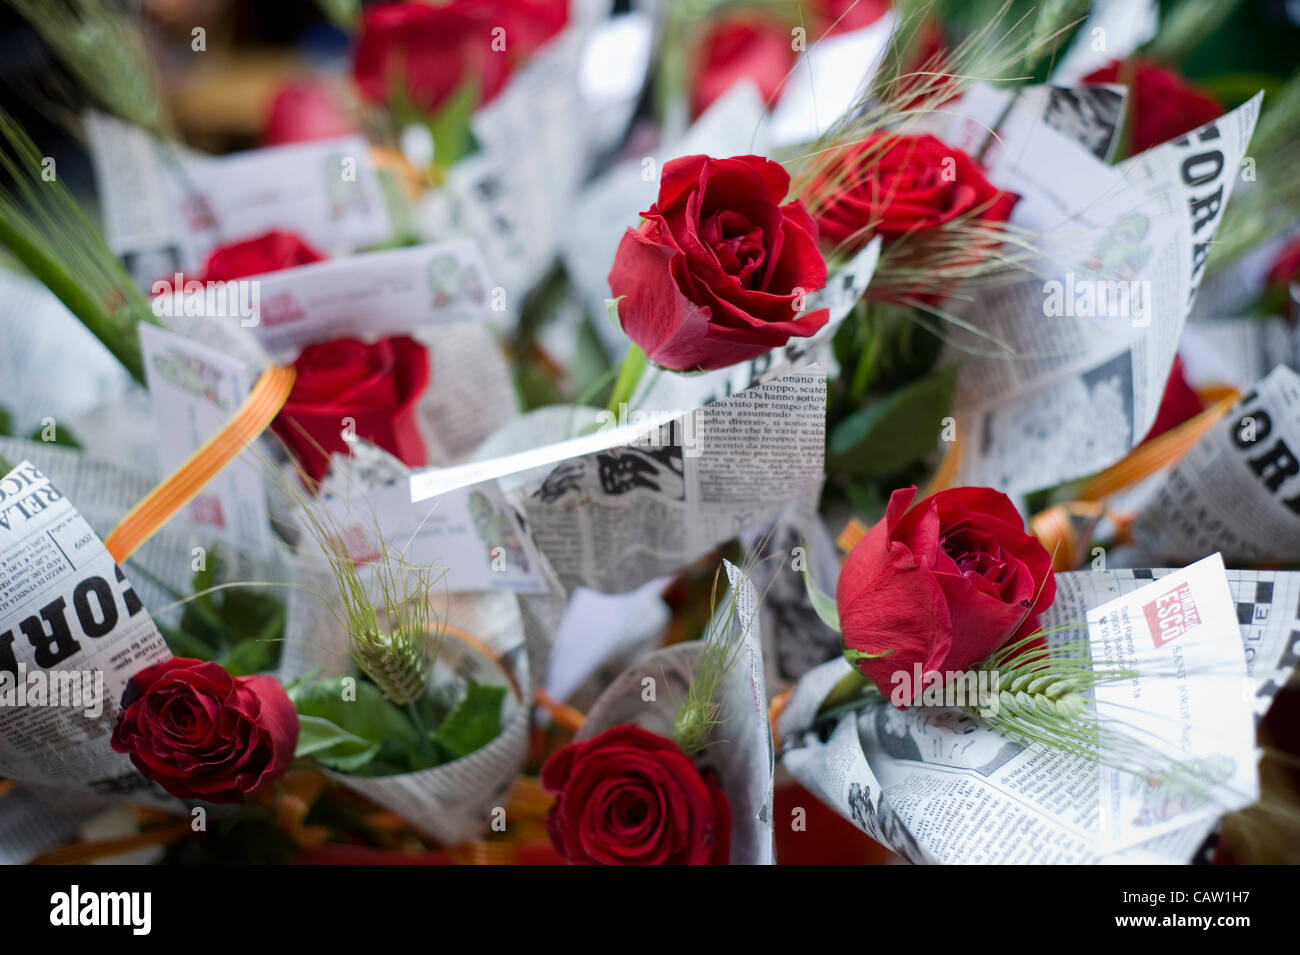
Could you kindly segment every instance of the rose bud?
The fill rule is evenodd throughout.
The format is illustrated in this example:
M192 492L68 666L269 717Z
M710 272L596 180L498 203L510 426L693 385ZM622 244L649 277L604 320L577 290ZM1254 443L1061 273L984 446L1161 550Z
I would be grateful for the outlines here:
M939 492L910 508L916 488L895 490L884 515L852 551L841 570L836 597L846 650L872 655L855 661L858 668L888 698L896 671L912 674L917 663L923 673L963 671L979 664L1005 645L1038 629L1038 615L1051 605L1056 591L1050 555L1035 538L1026 533L1021 516L1006 495L988 488L961 487Z
M641 227L625 231L608 278L623 329L653 363L672 370L713 370L749 360L796 337L809 337L826 324L828 311L800 314L804 296L823 287L828 272L816 244L816 227L799 200L781 205L789 186L789 175L780 165L755 155L716 159L694 154L664 164L657 201L644 213Z
M1005 222L1019 196L998 189L987 180L981 167L970 156L929 135L905 136L877 132L843 152L837 152L821 179L830 193L817 217L821 235L826 241L858 249L878 233L886 244L901 236L926 232L966 215L982 221Z
M234 677L217 663L174 657L135 673L124 690L121 712L110 742L114 751L128 754L136 768L176 797L235 803L279 779L291 765L299 731L297 712L281 684L271 676Z
M568 744L553 754L542 769L540 780L545 789L558 794L546 821L553 845L570 863L622 865L727 864L730 850L731 811L726 797L710 771L701 772L673 741L632 725L622 723L587 740Z
M1214 98L1190 85L1176 73L1149 61L1139 60L1129 70L1118 60L1082 78L1085 85L1118 84L1131 76L1134 118L1129 153L1135 154L1176 138L1219 117L1224 109Z
M431 372L427 348L409 336L395 336L367 344L355 339L340 339L306 346L292 364L297 374L290 396L272 424L273 432L284 442L311 481L320 481L328 471L331 453L347 454L349 448L343 436L344 418L352 418L356 436L391 453L409 467L421 467L427 463L427 452L417 424L416 405L429 384Z

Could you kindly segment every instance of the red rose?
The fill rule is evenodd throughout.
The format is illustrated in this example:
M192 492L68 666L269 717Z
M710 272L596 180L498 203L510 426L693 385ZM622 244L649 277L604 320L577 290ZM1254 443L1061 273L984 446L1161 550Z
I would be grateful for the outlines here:
M1133 124L1129 154L1136 154L1178 137L1219 117L1224 109L1214 98L1190 85L1176 73L1149 61L1140 60L1127 68L1118 60L1084 77L1083 82L1089 85L1110 84L1131 81Z
M1005 221L1019 197L990 185L979 165L971 157L929 135L910 136L876 133L853 145L846 154L837 154L821 176L822 188L831 190L818 215L819 234L829 241L859 248L877 233L888 243L891 239L936 228L963 216L994 222Z
M1292 239L1280 250L1269 269L1266 276L1266 285L1286 287L1300 279L1300 237Z
M936 493L909 510L916 488L895 490L890 499L886 514L848 556L837 584L837 601L843 638L847 649L884 656L856 661L859 669L888 697L895 671L911 673L919 662L923 673L961 671L979 663L1012 640L1037 630L1037 615L1050 606L1056 591L1050 555L1035 538L1026 533L1019 512L1004 494L987 488L962 487Z
M210 253L199 280L206 282L231 281L322 261L327 257L291 232L271 231L253 238L220 246Z
M701 43L698 64L693 76L691 94L693 115L697 116L741 79L747 79L754 82L765 102L772 102L793 67L795 56L789 30L779 21L751 18L724 18L711 25Z
M811 5L818 33L815 38L819 38L822 34L833 35L866 28L874 23L889 10L888 0L815 0Z
M816 227L799 200L780 205L789 187L789 176L780 165L755 155L718 159L697 155L672 160L663 166L657 202L641 215L645 220L637 230L626 230L608 278L624 330L655 364L674 370L717 369L751 359L796 337L811 336L828 321L826 310L799 315L804 295L825 285L827 269L816 244Z
M1174 361L1169 374L1156 417L1149 431L1139 444L1143 444L1196 416L1203 410L1203 402L1195 390L1190 386L1185 377L1183 364L1180 356L1175 355Z
M420 2L380 4L364 8L354 63L354 76L363 96L374 103L386 104L395 90L401 90L411 104L426 112L434 112L450 94L467 82L476 84L478 104L489 102L503 90L514 64L526 58L540 45L563 28L567 20L567 0L454 0L438 5Z
M426 347L408 336L395 336L368 345L355 339L340 339L306 346L295 361L296 378L289 398L271 426L288 447L307 475L317 482L329 471L329 453L347 453L347 444L343 437L345 418L353 419L356 436L388 451L410 467L425 466L428 457L416 423L415 406L428 385L431 373Z
M290 82L280 88L274 97L262 135L262 145L269 146L332 138L352 134L356 129L339 103L330 84L318 81Z
M541 784L558 795L548 814L547 825L553 845L570 863L587 864L695 865L726 864L729 858L731 818L729 803L710 772L703 775L675 743L631 724L615 726L587 740L566 745L551 756L541 771Z
M1289 241L1278 253L1266 275L1265 304L1273 314L1281 314L1289 321L1294 323L1300 310L1300 292L1293 291L1300 282L1300 236Z
M173 657L134 674L124 692L121 712L110 742L114 751L128 754L136 767L174 796L233 803L279 779L291 764L300 728L295 708L280 683L270 676L233 677L218 663Z

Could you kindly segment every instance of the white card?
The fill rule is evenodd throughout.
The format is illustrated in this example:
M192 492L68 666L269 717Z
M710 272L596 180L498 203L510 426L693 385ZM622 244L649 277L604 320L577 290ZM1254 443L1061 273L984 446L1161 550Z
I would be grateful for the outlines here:
M1087 616L1094 666L1138 670L1138 678L1096 689L1097 715L1123 727L1124 734L1193 769L1201 783L1190 785L1173 780L1149 782L1127 772L1100 765L1102 852L1112 852L1255 802L1258 797L1251 704L1253 693L1247 672L1235 606L1220 555L1215 554L1090 611Z
M327 527L338 532L343 545L366 581L373 577L368 568L383 558L379 534L389 558L445 574L434 588L436 592L463 593L502 590L524 593L543 593L550 589L534 545L518 516L495 483L489 482L443 495L436 501L412 504L408 482L400 481L377 488L367 488L363 496L334 497L322 503L329 517ZM312 536L306 535L303 546L319 547Z
M215 349L153 325L141 323L140 338L150 395L153 403L160 464L165 475L174 472L236 413L252 389L251 375L239 361ZM272 542L261 462L246 452L217 474L185 509L189 520L206 534L253 555L267 559L271 554Z

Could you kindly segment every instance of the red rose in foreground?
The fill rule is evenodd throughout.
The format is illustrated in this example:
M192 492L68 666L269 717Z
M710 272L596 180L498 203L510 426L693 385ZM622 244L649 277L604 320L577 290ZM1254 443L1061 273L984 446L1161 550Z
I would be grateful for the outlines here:
M548 814L547 825L553 845L572 864L723 865L729 860L731 816L728 800L710 773L702 774L674 742L633 725L622 723L587 740L566 745L551 756L541 771L541 785L558 795Z
M637 230L626 230L608 278L624 331L656 365L675 370L717 369L751 359L796 337L811 336L827 322L827 310L800 315L804 295L824 287L828 271L816 244L816 227L799 200L783 204L790 178L781 165L753 155L719 160L697 155L672 160L663 166L657 202L641 214L645 220Z
M1225 111L1214 98L1190 85L1179 75L1150 61L1138 60L1127 73L1121 61L1116 61L1084 77L1083 82L1088 85L1120 83L1131 80L1133 123L1130 146L1130 156L1180 136L1219 117Z
M327 257L292 232L271 231L253 238L216 247L210 254L199 279L206 282L231 281L322 261Z
M916 488L900 489L891 495L886 514L849 555L841 571L836 596L846 649L884 656L856 661L858 667L888 698L893 687L891 675L904 670L911 678L914 664L920 663L923 673L961 671L979 663L1013 639L1031 634L1038 626L1037 615L1051 606L1056 591L1050 556L1036 539L1025 532L1022 518L1005 494L986 488L962 487L936 493L909 510Z
M728 91L735 82L744 79L754 82L765 102L772 102L794 64L795 55L789 30L781 23L767 19L721 19L710 26L700 46L699 63L693 77L691 93L693 115L697 116Z
M339 103L329 83L318 81L300 81L286 84L275 94L262 135L262 145L267 146L287 144L339 137L355 133L356 129Z
M452 0L444 4L414 3L390 3L365 7L354 62L354 76L363 96L374 103L386 104L395 90L424 112L434 112L453 92L467 82L475 85L479 105L490 101L503 90L513 67L565 26L568 17L567 0Z
M354 422L356 436L387 451L412 468L427 464L427 454L417 426L415 407L430 381L430 366L426 347L408 336L396 336L368 344L355 339L342 339L306 346L293 364L297 375L289 398L271 426L276 434L288 447L311 480L320 481L328 471L330 453L347 453L348 447L343 437L346 417Z
M948 146L933 136L902 136L877 132L851 147L846 153L835 153L833 161L822 174L817 189L831 192L817 216L821 237L857 249L878 233L887 244L892 238L924 232L966 216L983 221L1005 222L1018 198L989 184L980 166L962 151Z
M296 709L278 680L268 676L233 677L217 663L174 657L134 674L124 690L121 712L110 742L114 751L129 754L134 766L174 796L233 803L279 779L291 765L299 731Z

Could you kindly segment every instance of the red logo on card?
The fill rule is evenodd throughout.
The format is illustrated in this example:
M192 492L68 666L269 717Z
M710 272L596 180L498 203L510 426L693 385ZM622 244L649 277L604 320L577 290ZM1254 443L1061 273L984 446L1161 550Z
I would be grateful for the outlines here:
M1152 634L1154 646L1158 648L1172 641L1200 623L1199 613L1192 598L1190 588L1187 584L1183 584L1144 606L1143 611Z

